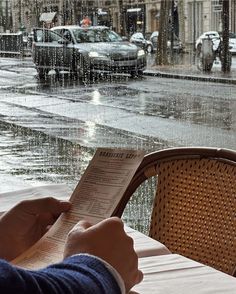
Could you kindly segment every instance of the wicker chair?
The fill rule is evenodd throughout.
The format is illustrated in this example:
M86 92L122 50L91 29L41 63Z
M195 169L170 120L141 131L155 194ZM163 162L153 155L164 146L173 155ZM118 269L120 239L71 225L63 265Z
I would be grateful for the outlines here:
M215 268L231 275L235 274L236 256L236 152L232 150L211 148L175 148L154 152L146 155L131 182L114 214L121 217L127 203L135 191L144 181L153 176L157 176L157 189L155 198L154 198L149 235L153 238L163 243L174 253L180 254Z

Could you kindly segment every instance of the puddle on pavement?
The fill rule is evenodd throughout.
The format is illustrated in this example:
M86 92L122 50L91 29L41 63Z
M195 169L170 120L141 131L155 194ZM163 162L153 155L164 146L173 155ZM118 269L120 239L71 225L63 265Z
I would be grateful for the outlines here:
M37 185L57 183L65 183L73 189L80 178L94 152L92 148L90 149L83 148L76 144L59 139L53 138L41 133L31 131L12 125L0 123L0 178L2 183L4 183L0 188L0 192L4 192L16 189L28 184L29 185ZM9 178L9 183L13 183L15 178L17 187L13 187L6 182Z

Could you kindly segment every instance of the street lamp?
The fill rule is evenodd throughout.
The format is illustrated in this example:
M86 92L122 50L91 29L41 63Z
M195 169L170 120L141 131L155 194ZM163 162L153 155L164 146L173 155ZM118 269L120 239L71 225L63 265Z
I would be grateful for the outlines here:
M39 22L39 9L38 0L35 0L35 9L36 21L36 25L38 28Z
M231 66L231 56L229 50L229 1L227 0L223 0L222 3L222 64L221 68L224 73L229 72L230 72Z
M19 24L18 26L20 29L22 20L21 15L21 0L19 0L18 3L19 7L19 11L18 20Z
M193 0L193 52L195 55L195 48L196 32L196 0Z
M6 0L5 3L5 10L6 8L5 17L5 30L8 30L9 28L9 5L8 0Z
M172 0L171 5L171 37L170 35L171 39L170 41L171 43L171 62L173 65L174 61L174 4L175 6L174 0Z

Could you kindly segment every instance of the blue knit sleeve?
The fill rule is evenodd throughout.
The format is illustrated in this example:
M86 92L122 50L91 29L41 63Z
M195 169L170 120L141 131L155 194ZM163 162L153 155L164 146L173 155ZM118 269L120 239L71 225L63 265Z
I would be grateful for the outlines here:
M77 255L72 257L67 258L63 262L52 265L46 268L35 271L31 271L16 267L3 260L0 260L0 293L9 294L17 293L26 294L72 294L96 294L120 294L121 291L115 279L103 263L99 260L92 256L84 255Z

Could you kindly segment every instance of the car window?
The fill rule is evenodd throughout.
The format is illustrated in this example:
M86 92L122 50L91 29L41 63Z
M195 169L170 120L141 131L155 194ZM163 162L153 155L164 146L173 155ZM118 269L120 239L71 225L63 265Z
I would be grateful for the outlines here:
M73 32L75 38L78 43L84 43L89 42L87 43L106 42L113 42L122 41L122 39L119 35L112 31L105 29L106 30L92 29L86 29L88 30L82 29L74 29Z
M58 42L59 39L61 39L61 36L58 34L54 32L50 31L49 30L48 37L48 42Z
M144 39L144 37L142 33L136 33L132 35L132 38L139 39Z
M158 37L159 33L158 31L154 31L151 35L150 39L151 38Z
M152 41L155 42L157 42L158 38L158 36L154 36L153 38L152 36Z
M207 38L209 35L209 38L218 38L219 36L219 34L215 33L205 33L205 35L203 35L203 38Z
M52 30L58 34L62 35L63 31L62 29L54 29Z
M110 40L112 42L121 41L122 39L119 35L112 31L107 31L108 40Z
M91 34L89 35L87 30L78 29L74 29L76 30L73 30L73 33L76 40L76 42L81 43L85 43L90 41L91 39Z
M58 42L59 39L61 39L61 36L58 34L52 31L48 30L43 30L39 29L41 30L36 30L36 42L46 42L44 43L53 42Z
M229 38L236 38L236 33L230 32L229 34Z
M71 34L69 30L65 29L62 35L63 35L64 38L71 42L72 42L73 39Z

